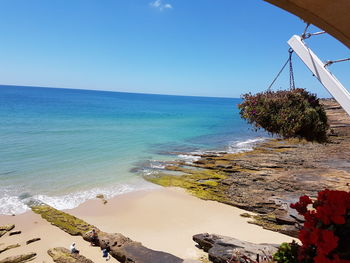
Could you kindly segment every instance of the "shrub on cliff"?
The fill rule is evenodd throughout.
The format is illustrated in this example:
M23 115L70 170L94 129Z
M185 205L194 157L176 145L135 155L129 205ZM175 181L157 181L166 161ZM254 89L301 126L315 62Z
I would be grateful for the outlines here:
M326 114L315 94L311 94L303 89L290 89L292 90L267 91L253 95L249 93L243 95L244 101L238 105L241 117L258 129L262 128L272 134L277 134L285 138L298 137L307 139L305 140L322 142L327 139L326 131L328 127Z

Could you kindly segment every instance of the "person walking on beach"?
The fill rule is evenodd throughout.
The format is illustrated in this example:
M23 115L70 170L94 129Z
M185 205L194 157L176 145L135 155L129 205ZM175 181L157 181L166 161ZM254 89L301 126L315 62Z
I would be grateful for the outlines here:
M102 251L102 255L104 259L105 258L107 262L110 258L110 255L109 255L107 247L106 249L105 247Z
M70 252L73 254L79 254L79 250L76 249L76 245L77 244L73 243L72 244L70 247Z

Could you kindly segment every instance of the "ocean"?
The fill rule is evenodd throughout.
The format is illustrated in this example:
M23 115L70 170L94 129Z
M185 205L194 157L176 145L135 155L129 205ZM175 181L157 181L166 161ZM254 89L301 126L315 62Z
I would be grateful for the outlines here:
M29 210L26 204L30 199L40 200L59 209L71 209L99 194L104 194L107 198L133 191L158 188L142 179L144 174L157 172L162 160L183 159L190 161L194 158L191 154L218 150L234 152L248 150L257 142L265 139L269 136L262 132L254 132L246 122L240 118L237 105L242 99L156 95L100 91L12 86L0 86L0 214L18 214Z

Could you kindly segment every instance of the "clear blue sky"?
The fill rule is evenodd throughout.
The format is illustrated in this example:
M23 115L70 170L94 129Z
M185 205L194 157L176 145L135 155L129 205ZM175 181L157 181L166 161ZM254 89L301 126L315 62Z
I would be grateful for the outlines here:
M170 94L237 97L248 91L257 92L266 89L286 59L288 47L286 41L294 34L300 34L304 28L304 23L298 18L261 0L238 1L230 0L136 0L0 0L0 84L24 85L136 92ZM349 49L330 36L322 35L307 41L322 60L337 59L350 56ZM295 75L297 86L316 92L321 96L329 95L300 61L295 57ZM350 61L332 65L330 69L346 87L350 90ZM275 89L289 87L285 76L276 84ZM311 31L319 30L312 27Z

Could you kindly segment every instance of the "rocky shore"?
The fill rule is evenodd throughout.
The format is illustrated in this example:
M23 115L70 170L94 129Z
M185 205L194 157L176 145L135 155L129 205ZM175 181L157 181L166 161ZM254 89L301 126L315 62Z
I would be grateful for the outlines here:
M198 160L191 163L180 161L165 162L165 171L154 175L146 176L146 180L164 186L174 186L184 188L197 197L208 200L214 200L256 213L257 215L243 214L243 216L252 217L252 223L260 225L264 228L296 237L298 228L303 221L294 211L289 208L290 203L295 202L299 196L306 194L315 197L318 191L325 189L343 190L350 191L350 118L340 106L333 100L323 100L322 103L326 110L330 126L328 142L324 144L314 143L296 139L273 139L265 141L259 144L251 151L240 153L214 152L206 153L198 156Z

